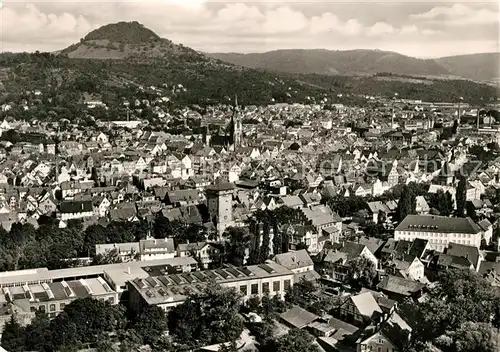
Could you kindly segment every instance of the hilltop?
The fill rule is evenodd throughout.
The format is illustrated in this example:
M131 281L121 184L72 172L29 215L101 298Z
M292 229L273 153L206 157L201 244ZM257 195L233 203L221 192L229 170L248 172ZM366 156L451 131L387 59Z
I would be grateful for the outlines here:
M319 49L317 50L279 50L262 53L243 54L231 53L219 53L207 54L208 56L234 64L252 68L256 68L279 72L308 74L312 73L324 75L371 75L379 73L390 73L398 75L429 76L440 77L462 78L480 81L495 81L499 76L499 70L500 54L496 53L479 54L460 56L455 56L438 59L419 59L392 52L376 50L360 50L336 51Z
M167 39L161 38L154 32L138 22L117 22L119 23L110 24L103 26L90 32L77 43L70 46L60 51L59 55L67 56L68 58L81 59L170 59L174 58L188 60L209 61L208 57L182 45L178 45Z

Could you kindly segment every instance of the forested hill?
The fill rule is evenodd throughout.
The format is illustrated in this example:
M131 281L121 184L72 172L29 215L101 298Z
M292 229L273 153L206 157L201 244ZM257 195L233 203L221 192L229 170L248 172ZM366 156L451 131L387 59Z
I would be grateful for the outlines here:
M436 101L453 101L462 96L466 102L477 103L488 101L497 94L495 87L463 80L424 79L387 74L359 77L305 74L274 73L262 70L241 67L214 59L185 46L163 39L137 22L121 22L102 27L90 33L79 42L55 54L44 53L22 54L5 53L0 55L0 103L15 102L24 99L26 91L41 90L45 98L52 97L56 103L65 105L78 104L85 95L99 95L108 106L119 103L138 87L161 87L168 91L172 103L180 105L210 105L227 102L236 94L244 104L268 104L276 102L305 102L318 101L325 97L331 102L364 104L366 95L393 96L396 91L403 98ZM183 88L181 92L175 90L180 84ZM342 93L343 99L337 98Z

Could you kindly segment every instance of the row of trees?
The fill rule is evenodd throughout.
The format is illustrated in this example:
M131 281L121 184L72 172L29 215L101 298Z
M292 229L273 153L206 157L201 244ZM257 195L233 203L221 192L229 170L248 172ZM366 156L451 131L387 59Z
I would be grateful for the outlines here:
M0 227L0 270L4 271L43 267L54 269L69 267L81 264L74 258L85 257L93 257L95 253L95 245L103 243L120 243L137 241L146 238L149 226L145 221L127 222L115 221L108 223L106 227L96 224L89 226L84 231L82 222L77 220L69 220L66 228L59 228L59 221L53 217L41 216L38 221L38 229L28 223L14 223L9 232Z
M65 307L64 311L50 321L46 313L38 311L30 324L24 327L19 324L14 315L6 324L2 333L1 346L10 351L38 351L42 352L63 351L76 351L83 348L93 347L100 351L115 351L114 346L119 345L119 351L134 351L140 346L146 344L150 345L154 351L168 351L171 346L169 340L162 335L168 326L165 314L161 309L155 306L146 309L140 317L130 318L124 306L111 304L90 298L77 299Z

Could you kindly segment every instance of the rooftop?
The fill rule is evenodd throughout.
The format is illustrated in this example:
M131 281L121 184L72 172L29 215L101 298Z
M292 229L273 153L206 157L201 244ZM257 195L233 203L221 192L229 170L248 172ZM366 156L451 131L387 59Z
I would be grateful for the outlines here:
M168 302L181 302L185 300L188 295L201 293L208 283L228 284L245 280L258 279L276 277L287 275L293 276L292 272L284 267L272 261L268 260L265 264L254 265L245 267L236 267L228 265L221 269L197 271L188 273L174 274L145 278L139 278L129 281L129 284L133 286L149 304L162 304Z
M481 232L481 230L477 224L469 217L463 218L452 218L443 216L429 215L408 215L397 227L395 231L427 232L444 233L453 233L476 234Z

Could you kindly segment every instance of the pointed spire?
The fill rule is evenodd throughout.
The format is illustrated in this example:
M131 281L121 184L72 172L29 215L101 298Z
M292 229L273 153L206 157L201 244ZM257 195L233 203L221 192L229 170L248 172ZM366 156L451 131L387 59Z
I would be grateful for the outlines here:
M236 93L235 98L235 109L239 109L238 102L238 97Z

